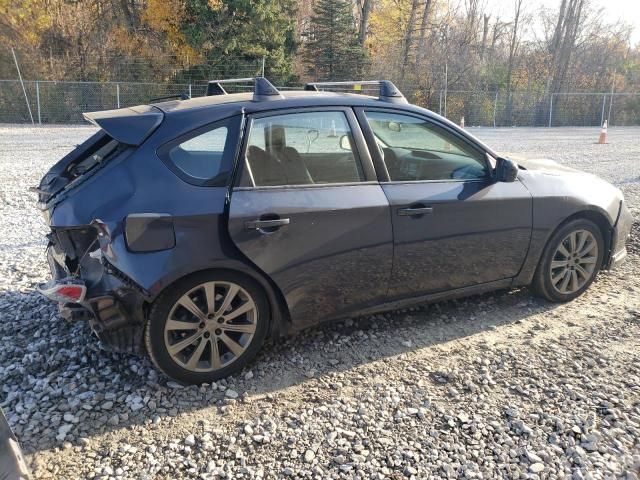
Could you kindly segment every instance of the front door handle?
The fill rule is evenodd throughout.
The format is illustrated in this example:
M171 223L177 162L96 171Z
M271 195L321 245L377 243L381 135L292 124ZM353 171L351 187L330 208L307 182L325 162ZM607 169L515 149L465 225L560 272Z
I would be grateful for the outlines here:
M245 228L252 230L261 230L272 229L291 224L289 218L278 218L280 219L259 220L249 221L245 222Z
M433 212L433 207L410 207L408 208L402 208L397 211L398 215L405 216L409 216L429 214Z

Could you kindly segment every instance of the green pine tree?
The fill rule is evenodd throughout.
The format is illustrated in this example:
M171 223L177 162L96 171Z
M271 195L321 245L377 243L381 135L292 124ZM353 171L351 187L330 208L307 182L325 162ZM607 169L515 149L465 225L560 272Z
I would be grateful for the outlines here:
M354 21L351 1L345 0L319 0L314 7L309 29L304 35L303 59L309 74L315 81L332 80L343 80L356 79L362 75L365 59L365 53L358 40L358 36Z
M209 77L249 77L260 73L261 61L264 56L266 67L265 76L276 83L290 83L294 77L292 60L296 47L295 36L296 0L185 0L185 17L180 26L190 45L205 55L207 63L202 67L209 72Z

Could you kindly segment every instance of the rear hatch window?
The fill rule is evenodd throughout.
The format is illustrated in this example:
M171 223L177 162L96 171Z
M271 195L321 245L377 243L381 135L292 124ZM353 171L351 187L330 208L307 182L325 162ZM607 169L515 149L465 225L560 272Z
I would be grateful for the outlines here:
M36 189L41 203L46 203L62 191L74 185L93 171L98 169L118 153L124 150L126 146L115 140L101 130L95 134L86 141L78 146L52 167L42 179L39 185Z
M72 163L67 170L67 177L71 180L73 180L99 165L118 149L119 143L107 136L106 139L106 143L100 147L93 153L76 163Z
M68 154L52 167L35 189L39 194L39 202L46 204L62 191L68 189L89 177L121 152L138 146L156 130L163 120L165 114L156 107L147 105L88 113L83 114L86 120L100 128L98 132Z

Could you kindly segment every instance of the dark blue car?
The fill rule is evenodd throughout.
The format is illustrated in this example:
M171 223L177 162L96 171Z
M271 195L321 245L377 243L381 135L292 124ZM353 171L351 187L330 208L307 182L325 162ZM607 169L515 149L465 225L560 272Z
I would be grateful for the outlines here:
M307 84L304 91L279 91L263 78L253 79L254 93L226 94L222 82L210 82L208 96L85 114L100 130L53 166L37 187L40 205L50 227L48 256L53 278L39 290L60 304L64 317L87 320L101 341L119 351L147 353L160 370L184 383L209 382L240 370L255 356L265 339L321 322L445 298L526 285L550 301L569 301L584 292L600 269L613 267L625 257L631 218L620 191L599 178L546 161L518 163L503 158L462 129L434 113L410 104L390 82L358 82L379 87L379 97L320 91L357 82Z

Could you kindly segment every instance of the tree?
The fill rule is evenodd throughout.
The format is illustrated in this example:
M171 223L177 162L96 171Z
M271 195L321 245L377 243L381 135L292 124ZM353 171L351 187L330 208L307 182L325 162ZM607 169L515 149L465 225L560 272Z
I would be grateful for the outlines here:
M564 87L571 61L574 54L577 40L584 22L584 14L583 9L585 5L585 0L562 0L553 36L549 45L549 52L551 56L552 73L548 81L548 89L549 93L556 93L561 91Z
M432 8L432 0L425 0L421 23L419 33L420 33L419 42L419 57L422 61L426 56L427 44L427 32L429 20Z
M374 0L358 0L359 20L359 30L358 32L360 44L362 48L365 48L368 35L369 23L370 16L373 6Z
M206 60L206 64L215 68L215 76L252 76L259 73L260 60L265 56L267 68L266 75L279 82L291 81L292 73L291 57L296 47L295 37L296 9L297 4L295 0L228 0L224 1L216 0L185 0L185 12L180 28L191 47L202 53Z
M401 68L401 80L404 81L405 75L406 67L409 61L409 55L412 45L413 38L413 34L415 27L415 22L419 1L420 0L412 0L409 18L407 23L403 41L402 61Z
M512 82L513 72L516 61L516 56L519 43L519 24L521 16L523 0L515 0L515 11L514 18L509 45L509 53L507 65L507 77L506 81L507 97L507 124L511 123L511 117L513 108L512 89Z
M365 52L359 41L357 29L355 28L351 3L345 0L319 0L315 6L308 31L305 36L303 59L307 67L308 73L317 80L330 80L351 79L361 76L364 64Z

